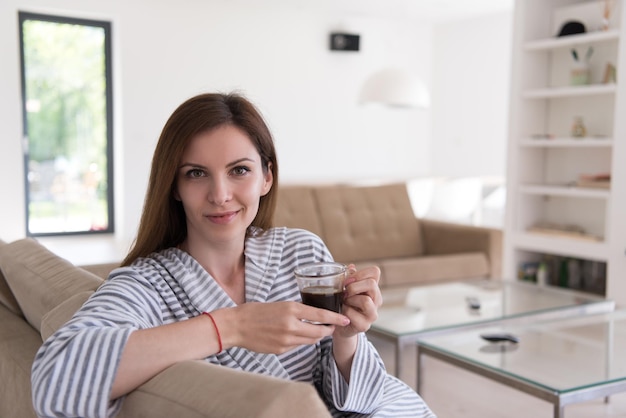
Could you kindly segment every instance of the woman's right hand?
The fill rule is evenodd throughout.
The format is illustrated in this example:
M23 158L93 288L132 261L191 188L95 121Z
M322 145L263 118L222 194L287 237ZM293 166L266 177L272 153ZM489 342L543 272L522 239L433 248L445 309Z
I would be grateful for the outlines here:
M308 306L298 302L285 301L281 302L261 303L255 302L245 303L233 308L225 308L211 312L219 331L224 349L236 346L245 348L255 352L280 354L302 345L315 344L323 338L332 335L336 326L346 326L351 322L346 316L327 310ZM315 325L305 320L321 323L329 325Z

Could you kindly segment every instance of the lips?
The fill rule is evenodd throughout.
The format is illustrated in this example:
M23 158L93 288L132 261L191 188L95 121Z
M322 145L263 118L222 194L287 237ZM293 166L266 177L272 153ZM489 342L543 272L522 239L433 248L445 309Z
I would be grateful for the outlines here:
M206 215L207 219L212 222L216 224L226 224L230 222L231 220L235 218L238 213L238 211L231 211L233 212L228 212L217 214Z

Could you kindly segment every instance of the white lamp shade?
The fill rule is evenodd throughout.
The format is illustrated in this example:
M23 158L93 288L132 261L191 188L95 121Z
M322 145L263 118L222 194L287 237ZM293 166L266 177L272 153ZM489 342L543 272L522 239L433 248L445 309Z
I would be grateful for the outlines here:
M375 73L366 80L361 90L359 101L362 103L379 103L395 107L429 108L430 104L430 97L426 85L416 76L402 69L390 68Z

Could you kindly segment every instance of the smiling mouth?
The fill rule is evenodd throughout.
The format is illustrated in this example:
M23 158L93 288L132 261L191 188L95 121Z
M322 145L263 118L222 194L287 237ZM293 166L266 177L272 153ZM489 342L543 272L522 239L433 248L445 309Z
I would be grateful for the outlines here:
M238 213L238 211L232 211L234 212L222 213L223 214L206 215L206 216L211 222L219 224L225 224L231 221Z

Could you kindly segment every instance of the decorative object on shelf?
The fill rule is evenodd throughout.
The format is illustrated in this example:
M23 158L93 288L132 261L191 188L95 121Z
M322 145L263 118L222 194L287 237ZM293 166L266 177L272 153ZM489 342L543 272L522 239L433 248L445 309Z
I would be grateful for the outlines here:
M593 47L589 46L587 50L584 59L581 60L577 51L575 48L571 48L571 53L574 60L573 65L570 76L570 85L586 85L590 83L590 66L589 62L591 57L593 53Z
M582 118L581 116L576 116L573 123L572 127L571 132L572 137L579 138L585 137L587 135L587 131Z
M578 179L575 184L577 187L598 188L610 189L611 183L611 173L600 173L598 174L580 174Z
M572 20L564 23L559 31L557 36L559 37L580 34L586 32L586 28L584 24L579 21Z
M362 103L378 103L393 107L416 108L428 108L430 105L430 97L425 83L415 75L405 70L396 68L388 68L375 73L367 79L362 87L359 101Z
M590 68L588 64L589 63L577 61L574 64L571 70L570 77L570 84L575 86L578 85L586 85L590 83Z
M615 0L604 0L604 7L602 20L601 29L602 30L607 31L610 27L610 21L612 10L615 4Z
M612 83L616 83L616 68L613 64L609 63L606 64L604 75L603 78L603 83L606 84Z

